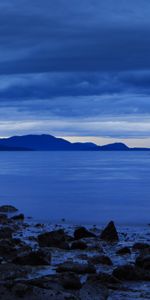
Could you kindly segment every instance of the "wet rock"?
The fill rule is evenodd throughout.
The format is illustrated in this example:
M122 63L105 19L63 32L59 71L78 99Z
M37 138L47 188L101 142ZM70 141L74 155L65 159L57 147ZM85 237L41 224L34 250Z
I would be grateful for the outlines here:
M107 285L110 284L119 284L120 282L120 280L115 277L114 276L104 272L99 272L99 273L95 275L91 275L87 277L89 278L87 280L91 282L95 282Z
M72 243L71 246L71 250L79 249L80 250L85 250L87 248L87 244L85 242L81 241L76 241Z
M31 249L30 246L26 244L19 239L2 239L4 240L0 240L0 256L1 256L7 261L11 261L19 254L17 253L21 253L32 250Z
M5 213L11 213L16 212L19 210L13 206L9 205L2 205L4 206L0 206L0 212Z
M149 248L150 250L150 244L144 243L137 242L139 243L135 243L132 248L134 251L141 250L139 251L144 250Z
M12 237L13 230L9 227L4 227L0 229L0 239L11 239Z
M8 220L7 215L3 214L0 214L0 224L4 224L8 222Z
M24 266L20 266L10 263L4 263L6 264L1 264L0 267L0 281L14 280L14 279L16 280L22 278L23 278L32 270L28 267Z
M125 280L134 281L139 279L139 277L137 273L137 271L135 267L131 265L122 265L124 266L120 266L115 269L114 268L113 275L113 276L119 279L120 280Z
M38 240L40 247L55 247L57 248L69 250L70 249L69 245L67 241L68 240L68 236L65 234L64 230L61 229L59 230L48 232L38 235Z
M90 281L88 280L83 286L80 291L80 293L79 295L81 300L105 300L108 298L109 292L108 294L108 289L98 282L96 281Z
M34 225L36 226L34 227L39 228L43 228L44 226L44 224L38 223Z
M21 256L16 257L13 261L13 263L21 265L28 265L32 266L45 265L50 265L51 259L51 254L48 250L44 249L45 250L41 249L37 251L33 251L29 253L20 255Z
M131 251L129 247L124 247L120 249L115 253L118 255L122 255L131 254Z
M14 216L10 219L18 221L23 221L24 219L24 214L19 214Z
M12 290L12 294L13 292L16 296L21 298L27 296L31 295L32 291L33 291L32 287L23 283L17 283L13 286Z
M64 275L63 273L59 279L62 285L65 289L74 290L78 290L82 287L79 276L73 273L64 273Z
M149 270L150 272L150 254L146 254L148 255L141 255L136 258L135 264L136 266L146 270Z
M16 253L16 245L13 241L13 239L2 239L4 240L0 240L0 256L1 256L6 259L9 257L11 258L11 257L13 258Z
M75 262L71 262L67 261L69 262L65 262L57 266L57 267L56 271L61 273L64 272L72 272L78 274L86 274L95 273L96 271L95 267L91 264L87 263L83 263L83 264Z
M69 299L78 299L78 297L76 298L74 298L74 294L72 294L68 293L69 289L71 292L75 291L76 295L78 291L82 286L79 278L76 274L70 273L62 273L64 274L60 274L44 276L43 277L30 280L28 280L28 284L32 286L43 290L45 291L47 290L60 292L56 295L58 296L62 295L66 297L68 298L57 298L57 297L54 299L64 299L62 300ZM65 291L65 295L63 294ZM67 290L67 295L66 293ZM47 298L50 299L52 298Z
M104 240L108 242L117 242L119 239L117 231L113 221L111 221L102 232L100 236L101 239Z
M113 264L111 260L108 256L104 255L97 255L89 258L89 262L95 265L100 264L109 265L109 266L113 265Z
M14 285L14 287L10 290L11 289L6 289L6 287L2 286L0 286L0 290L1 300L15 300L19 299L30 300L74 300L80 300L79 297L74 295L72 291L65 291L53 288L51 289L47 289L39 288L35 286L26 287L26 284L22 284L18 283ZM22 290L26 291L25 292L25 293L22 297Z
M128 265L124 265L116 268L113 272L113 276L121 280L132 281L149 281L150 279L150 272L147 272L136 266Z
M91 237L95 237L95 234L89 231L84 227L81 227L77 228L74 232L74 238L78 240L79 239Z

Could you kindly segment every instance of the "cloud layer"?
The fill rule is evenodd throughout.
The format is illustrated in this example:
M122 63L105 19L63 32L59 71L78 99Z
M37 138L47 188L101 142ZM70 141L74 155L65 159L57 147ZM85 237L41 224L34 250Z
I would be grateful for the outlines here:
M70 1L64 0L38 0L34 1L24 0L2 0L0 4L0 37L1 41L0 54L0 126L1 136L21 133L36 132L47 132L58 135L74 135L82 136L87 135L122 138L139 137L143 138L149 136L150 122L150 55L150 21L149 16L150 4L148 0L113 1L83 0Z

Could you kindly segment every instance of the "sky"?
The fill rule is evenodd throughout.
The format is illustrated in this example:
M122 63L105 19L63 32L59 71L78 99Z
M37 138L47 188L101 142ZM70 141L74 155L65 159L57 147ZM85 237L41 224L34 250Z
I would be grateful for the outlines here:
M129 145L150 147L150 0L68 0L0 0L0 133L1 137L34 133L47 133L57 136L64 137L71 141L93 141L100 144L116 141L122 141Z

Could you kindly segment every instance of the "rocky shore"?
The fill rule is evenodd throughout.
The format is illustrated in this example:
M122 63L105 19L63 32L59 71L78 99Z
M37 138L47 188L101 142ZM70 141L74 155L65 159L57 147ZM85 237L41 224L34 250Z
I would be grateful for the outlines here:
M30 300L80 300L129 299L150 299L150 228L148 225L142 228L124 228L124 230L117 228L112 221L103 228L96 226L82 226L68 225L64 223L58 224L51 224L46 223L42 224L27 218L14 207L5 205L0 207L0 300L7 300L21 299Z

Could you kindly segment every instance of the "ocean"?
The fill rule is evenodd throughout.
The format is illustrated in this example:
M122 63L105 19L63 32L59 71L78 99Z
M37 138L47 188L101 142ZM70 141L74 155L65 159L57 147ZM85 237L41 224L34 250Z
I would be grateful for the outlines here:
M38 220L54 222L60 222L63 218L67 223L96 224L103 224L113 219L119 225L144 225L150 222L150 152L63 152L51 152L0 152L0 205L7 204L11 204L17 207L27 216L31 216Z

